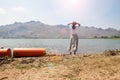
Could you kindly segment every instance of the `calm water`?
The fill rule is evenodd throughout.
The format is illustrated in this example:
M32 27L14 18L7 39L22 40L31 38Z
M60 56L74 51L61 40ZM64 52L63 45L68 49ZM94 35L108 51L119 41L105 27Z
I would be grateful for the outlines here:
M68 51L69 39L0 39L0 47L11 48L11 49L16 48L32 48L34 47L39 48L37 47L41 48L43 47L47 49L48 52L54 52L63 53L67 53ZM78 53L95 53L102 52L107 49L120 49L120 39L114 39L116 40L112 39L79 39L79 44Z

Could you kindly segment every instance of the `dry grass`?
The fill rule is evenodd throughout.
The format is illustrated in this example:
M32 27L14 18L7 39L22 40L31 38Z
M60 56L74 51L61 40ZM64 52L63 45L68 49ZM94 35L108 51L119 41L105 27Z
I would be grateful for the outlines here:
M57 56L49 56L45 57L27 58L15 58L11 63L8 58L7 61L9 61L9 63L4 63L0 65L0 80L119 80L120 78L119 73L120 75L120 57L119 52L115 55L109 55L112 54L110 53L105 52L103 54L99 54L79 55L75 55ZM105 54L109 54L108 53L110 54L108 55Z

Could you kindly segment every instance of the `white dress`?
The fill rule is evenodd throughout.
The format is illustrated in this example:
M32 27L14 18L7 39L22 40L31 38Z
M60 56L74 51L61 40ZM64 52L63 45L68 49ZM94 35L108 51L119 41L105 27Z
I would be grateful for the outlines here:
M77 53L76 52L78 49L78 34L77 36L78 31L78 27L77 27L74 29L72 29L72 26L69 26L71 35L70 37L70 41L69 50L71 52Z

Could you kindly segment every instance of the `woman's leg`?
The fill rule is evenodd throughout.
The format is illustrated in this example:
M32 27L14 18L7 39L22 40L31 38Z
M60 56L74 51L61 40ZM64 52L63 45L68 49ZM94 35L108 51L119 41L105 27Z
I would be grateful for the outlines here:
M72 34L70 37L69 47L69 51L71 55L72 53Z
M74 53L75 55L78 49L78 35L76 33L75 38L75 46Z

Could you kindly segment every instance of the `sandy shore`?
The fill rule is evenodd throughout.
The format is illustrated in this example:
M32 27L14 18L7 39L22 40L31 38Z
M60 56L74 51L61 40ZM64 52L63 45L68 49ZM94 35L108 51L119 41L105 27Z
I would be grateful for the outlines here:
M120 56L118 53L114 55L98 54L92 54L82 55L84 54L77 55L73 55L55 56L39 57L25 58L14 58L14 59L12 62L10 58L8 58L4 60L0 60L0 80L120 80Z

